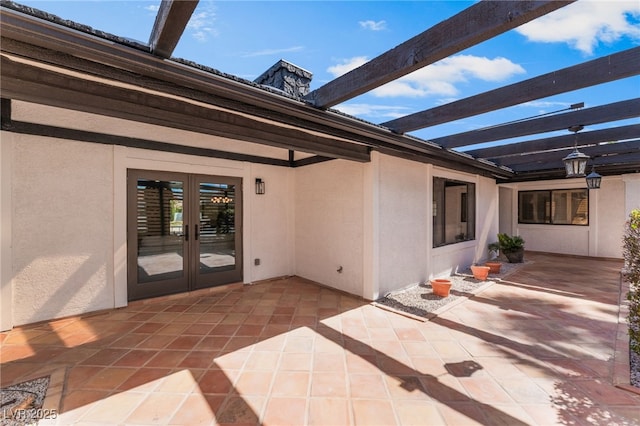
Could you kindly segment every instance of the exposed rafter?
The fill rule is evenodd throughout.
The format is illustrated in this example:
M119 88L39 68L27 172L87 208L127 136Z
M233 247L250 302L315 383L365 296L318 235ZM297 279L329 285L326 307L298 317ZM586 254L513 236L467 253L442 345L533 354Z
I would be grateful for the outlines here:
M305 96L318 107L327 108L364 93L486 40L567 5L575 1L485 1L479 2L452 17L438 24L357 68L335 79Z
M189 20L199 1L197 0L162 0L154 23L149 42L150 47L153 54L160 57L167 58L171 57L172 53L180 39Z
M567 129L571 126L580 124L584 126L632 118L640 116L640 98L633 99L575 111L498 126L456 134L434 139L432 141L446 148L452 148L477 144L535 134Z
M626 165L630 168L640 168L640 151L622 153L618 153L613 149L612 154L599 156L593 161L589 162L589 164L595 164L599 172L600 172L602 166L615 165ZM555 160L544 161L544 160L513 165L513 169L518 173L533 172L554 169L564 171L564 168L562 162L562 154Z
M536 163L540 164L545 163L552 164L559 168L563 168L562 158L568 154L572 148L567 149L525 154L515 156L503 157L495 161L502 165L512 168L522 165L532 165ZM640 144L639 140L635 140L625 142L597 145L580 148L580 152L589 156L592 160L604 156L618 155L634 153L640 153Z
M572 133L567 135L533 140L480 149L465 151L468 154L478 158L488 159L492 161L504 156L521 155L528 153L544 151L569 147L573 147L575 141L575 137ZM637 124L598 130L579 132L579 141L580 145L587 144L594 144L604 142L619 141L640 138L640 124Z
M403 133L444 123L480 114L523 103L529 101L605 83L640 74L640 46L628 50L549 73L453 102L392 120L381 124L399 133Z

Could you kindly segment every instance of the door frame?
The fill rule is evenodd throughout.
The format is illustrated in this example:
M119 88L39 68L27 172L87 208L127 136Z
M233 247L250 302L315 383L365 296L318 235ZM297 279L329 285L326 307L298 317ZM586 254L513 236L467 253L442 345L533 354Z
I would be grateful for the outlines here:
M243 281L243 177L213 175L198 173L191 173L144 169L127 168L126 189L126 200L127 282L127 300L131 301L190 291ZM153 291L149 291L150 286L142 286L138 281L138 267L137 208L137 180L141 179L179 181L183 182L183 221L185 212L187 219L186 224L193 225L189 231L189 238L183 238L183 269L184 273L182 278L150 283L154 286ZM199 223L199 182L223 183L235 185L234 221L235 265L233 269L206 274L199 274L199 246L196 242L194 224ZM182 231L186 237L185 227Z

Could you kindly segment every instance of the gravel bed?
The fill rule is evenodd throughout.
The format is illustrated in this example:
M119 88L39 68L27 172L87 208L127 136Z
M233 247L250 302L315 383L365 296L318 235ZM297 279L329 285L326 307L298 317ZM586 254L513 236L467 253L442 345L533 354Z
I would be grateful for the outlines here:
M474 279L470 269L463 270L448 278L452 283L451 291L449 297L441 297L433 294L431 286L428 282L415 285L405 289L389 293L375 302L379 304L396 310L421 317L427 318L437 310L463 297L470 297L482 286L498 281L508 274L528 263L528 262L518 264L502 263L500 274L491 274L486 281L481 281Z
M0 424L4 426L16 426L37 425L42 413L39 413L45 399L50 380L50 376L47 376L0 389Z

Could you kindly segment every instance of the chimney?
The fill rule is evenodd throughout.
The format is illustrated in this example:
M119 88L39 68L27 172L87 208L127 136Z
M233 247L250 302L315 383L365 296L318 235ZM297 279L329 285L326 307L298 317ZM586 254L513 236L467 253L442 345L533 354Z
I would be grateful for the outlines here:
M256 79L254 81L255 83L272 87L281 90L290 95L298 97L303 97L310 92L310 83L312 79L312 73L286 61L281 59Z

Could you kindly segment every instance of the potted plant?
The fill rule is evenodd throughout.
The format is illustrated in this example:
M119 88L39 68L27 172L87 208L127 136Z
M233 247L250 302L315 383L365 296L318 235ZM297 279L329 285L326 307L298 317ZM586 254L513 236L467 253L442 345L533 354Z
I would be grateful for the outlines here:
M498 233L498 244L500 252L503 253L510 263L519 263L523 262L524 249L525 241L519 236L511 236L505 233Z
M490 267L488 266L472 265L471 268L472 273L475 279L482 281L486 280L490 272Z
M431 279L430 282L432 288L433 294L442 297L448 297L449 295L452 284L449 279Z
M489 257L489 261L485 262L485 266L487 266L490 268L489 273L500 273L501 267L501 262L499 262L497 258L500 250L500 245L497 241L492 243L488 244Z

